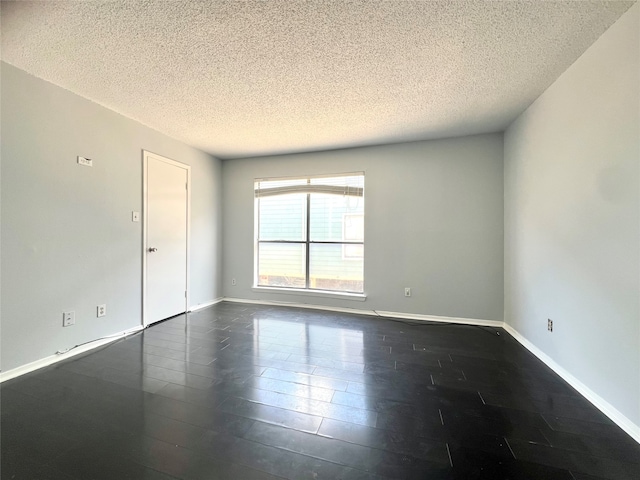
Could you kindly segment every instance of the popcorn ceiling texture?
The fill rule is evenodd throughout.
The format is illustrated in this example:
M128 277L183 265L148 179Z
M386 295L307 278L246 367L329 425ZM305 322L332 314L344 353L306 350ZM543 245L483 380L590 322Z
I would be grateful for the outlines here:
M538 96L635 2L619 1L295 1L219 1L169 0L2 2L2 58L6 62L221 158L329 149L501 131Z

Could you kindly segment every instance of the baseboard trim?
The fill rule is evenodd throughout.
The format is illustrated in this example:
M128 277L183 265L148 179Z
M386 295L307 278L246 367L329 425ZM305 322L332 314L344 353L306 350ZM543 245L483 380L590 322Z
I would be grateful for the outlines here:
M187 312L189 313L197 311L202 309L207 308L223 301L225 297L220 297L216 299L208 302L206 302L189 307L188 311Z
M357 301L362 302L366 301L367 296L363 292L362 294L343 292L338 292L318 290L307 290L287 288L254 286L251 290L258 293L293 295L300 297L315 297L330 298L338 300Z
M285 306L297 308L301 308L321 310L332 311L344 313L351 313L355 314L376 316L375 311L349 308L336 307L313 304L307 304L294 302L246 299L230 297L224 297L222 301L226 301L236 303L242 303L277 306Z
M332 311L387 318L395 318L412 320L424 322L435 322L499 327L503 327L503 322L499 321L454 317L450 317L427 315L409 313L385 311L335 307L313 304L307 304L292 302L231 298L226 297L222 300L231 302L293 307Z
M501 321L478 319L459 317L454 317L438 316L417 314L398 312L376 310L375 313L382 317L391 318L408 319L423 322L431 322L448 323L480 326L499 327L497 328L503 327L504 323Z
M52 355L5 372L0 372L0 383L51 365L58 362L105 345L140 331L145 327L141 325L106 337L95 340L62 353Z
M597 408L633 438L636 442L640 443L640 426L635 424L628 418L613 406L580 381L527 339L509 324L505 323L504 326L505 330L515 339L568 383Z

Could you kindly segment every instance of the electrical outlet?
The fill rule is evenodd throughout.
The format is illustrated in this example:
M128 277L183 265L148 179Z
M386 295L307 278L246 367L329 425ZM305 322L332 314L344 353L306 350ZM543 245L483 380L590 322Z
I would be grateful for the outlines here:
M106 304L102 304L97 306L97 317L102 317L106 316Z
M237 284L236 279L234 278L232 278L231 282L232 286L236 286Z
M407 287L405 287L404 290L404 296L407 297L411 297L411 288Z
M77 163L80 165L91 167L92 167L92 160L88 158L80 156L78 156L77 159Z
M553 332L553 320L549 319L548 320L548 330L549 332Z
M63 327L67 327L75 324L75 314L74 310L69 312L63 312Z

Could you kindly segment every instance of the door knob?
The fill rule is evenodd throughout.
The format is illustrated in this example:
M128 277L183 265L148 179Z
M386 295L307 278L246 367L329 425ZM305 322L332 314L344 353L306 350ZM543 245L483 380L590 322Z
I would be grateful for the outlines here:
M152 248L148 248L148 252L154 253L152 252L157 252L158 249L154 247L150 247Z

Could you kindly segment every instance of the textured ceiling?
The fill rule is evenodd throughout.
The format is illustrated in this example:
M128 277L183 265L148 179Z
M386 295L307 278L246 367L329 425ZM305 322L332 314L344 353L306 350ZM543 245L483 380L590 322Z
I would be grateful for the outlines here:
M181 0L2 2L2 60L221 158L328 149L501 131L509 124L635 2L620 1L321 1L209 1Z

